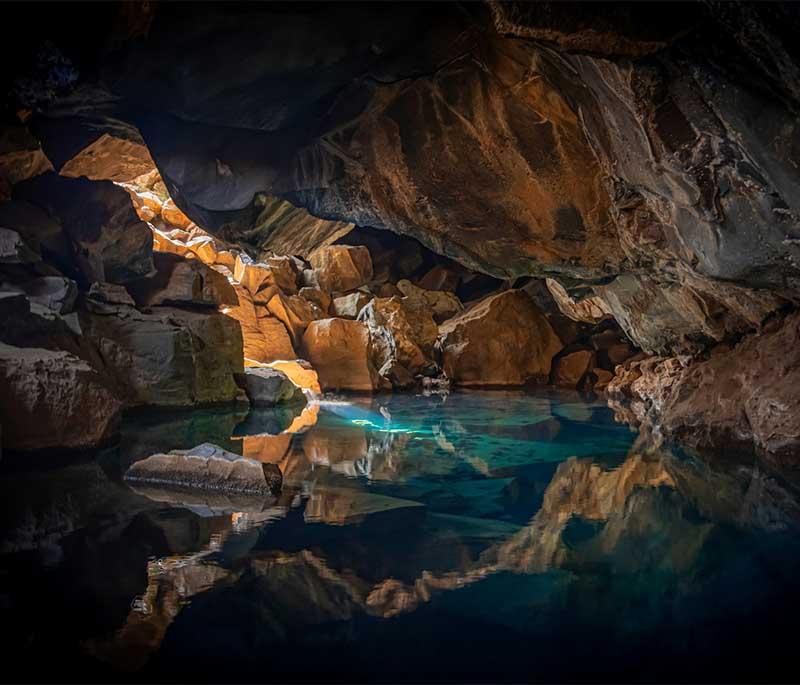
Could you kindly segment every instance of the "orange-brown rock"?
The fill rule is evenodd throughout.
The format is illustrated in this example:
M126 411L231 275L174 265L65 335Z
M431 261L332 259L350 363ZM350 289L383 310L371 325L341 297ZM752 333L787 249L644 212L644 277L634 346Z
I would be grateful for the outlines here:
M330 318L312 322L306 330L303 340L303 345L307 358L317 372L322 390L339 390L372 391L379 387L379 378L372 361L369 327L362 322L343 319Z
M2 447L17 450L30 450L44 448L86 448L98 445L109 439L117 429L121 403L115 395L104 374L100 374L85 361L65 352L40 349L14 347L0 343L0 423L2 427Z
M486 298L471 308L439 326L439 346L443 370L453 384L468 386L493 385L522 385L530 381L546 379L550 373L552 358L563 346L543 314L527 294L518 290L509 290Z
M313 303L299 295L285 295L279 291L268 301L267 308L270 314L283 323L290 335L295 348L299 348L303 334L311 322L324 317L323 312Z
M435 322L440 323L454 316L463 310L463 305L454 293L441 290L427 290L416 286L408 280L401 280L396 284L402 295L417 307L429 310Z
M331 295L319 288L313 287L301 287L298 294L316 305L325 315L329 314L332 301Z
M578 387L586 374L593 368L595 360L595 353L591 350L578 350L555 359L553 366L553 383L559 387L574 388Z
M370 254L367 248L362 246L332 245L317 250L308 258L313 268L319 287L329 292L345 292L359 288L369 282L372 278L373 272Z
M302 389L310 391L314 394L319 394L321 391L318 375L309 362L301 359L295 359L291 360L276 360L265 365L277 369L286 374L293 383Z
M553 279L546 278L545 283L560 311L570 319L587 323L597 323L607 316L611 316L611 310L601 297L595 295L576 301L570 296L560 283Z
M444 265L437 264L422 276L416 283L418 287L428 290L435 291L444 291L455 292L461 280L461 272L454 268L450 268Z
M169 225L184 229L188 229L192 227L194 222L188 217L184 213L175 203L170 197L163 204L161 208L161 218Z

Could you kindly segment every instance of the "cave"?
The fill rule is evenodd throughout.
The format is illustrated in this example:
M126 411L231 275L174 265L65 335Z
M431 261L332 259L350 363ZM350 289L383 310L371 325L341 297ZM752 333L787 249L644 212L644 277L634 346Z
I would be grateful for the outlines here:
M137 2L5 2L0 149L0 610L8 627L6 673L18 682L791 682L795 608L800 600L800 138L800 5L783 2L253 2Z

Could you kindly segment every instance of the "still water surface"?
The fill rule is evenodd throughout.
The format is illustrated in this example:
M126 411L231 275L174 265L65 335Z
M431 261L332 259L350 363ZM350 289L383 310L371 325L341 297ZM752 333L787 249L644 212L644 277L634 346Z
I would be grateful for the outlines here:
M615 423L607 407L571 394L473 392L440 397L391 397L330 401L295 411L159 413L127 419L121 444L80 463L5 464L0 475L2 518L0 617L6 627L4 667L13 680L412 681L797 680L800 674L792 665L800 584L800 508L796 481L751 459L704 458L650 446L627 427ZM206 441L281 467L286 483L277 501L129 486L120 478L129 464L156 451L190 447Z

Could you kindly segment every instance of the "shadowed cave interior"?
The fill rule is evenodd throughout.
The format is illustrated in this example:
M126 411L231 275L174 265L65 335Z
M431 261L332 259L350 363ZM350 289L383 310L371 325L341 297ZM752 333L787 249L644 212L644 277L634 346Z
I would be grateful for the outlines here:
M15 680L545 681L792 681L785 667L800 582L796 536L800 514L800 231L798 7L790 3L487 2L469 3L180 3L160 2L7 4L0 132L0 578L0 611L16 629L8 663Z

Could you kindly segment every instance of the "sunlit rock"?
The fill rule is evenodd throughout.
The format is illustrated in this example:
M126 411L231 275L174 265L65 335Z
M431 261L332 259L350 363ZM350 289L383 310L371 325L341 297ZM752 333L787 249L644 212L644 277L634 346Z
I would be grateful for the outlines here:
M439 327L439 345L443 371L455 385L522 385L533 380L546 378L550 374L552 358L563 347L546 318L527 294L517 290L510 290L486 298L466 311L447 321Z
M306 286L299 289L299 295L316 305L325 316L329 315L332 302L331 296L326 292L319 288Z
M436 291L424 289L416 286L408 280L399 280L397 286L403 296L420 308L425 308L429 310L435 322L440 323L454 316L463 310L463 306L458 298L454 293L442 290Z
M237 382L244 389L251 404L257 406L272 406L285 403L305 403L305 399L301 389L294 384L284 372L274 368L255 368L251 367L245 369L244 373L237 375Z
M59 447L68 448L86 448L95 446L109 439L118 428L119 413L122 406L106 379L86 362L66 352L14 347L0 343L0 422L2 426L2 447L9 449L28 450Z
M317 372L322 390L344 390L371 391L379 388L379 377L371 359L371 348L369 327L361 321L328 318L312 322L306 330L303 339L303 348L307 358Z
M332 245L317 250L308 258L314 270L316 281L320 288L329 292L345 292L359 288L371 280L373 274L371 257L367 248L362 246Z
M313 303L299 295L285 295L279 291L268 302L267 309L271 315L284 324L292 339L293 346L297 349L301 344L303 334L310 323L325 316L323 312Z
M571 297L560 283L554 279L546 278L545 283L560 311L570 319L587 323L596 323L612 313L601 297L595 296L589 297L576 301Z
M288 376L293 383L302 389L310 391L315 394L319 394L321 391L317 372L314 369L309 362L299 359L279 359L263 365L279 370ZM249 360L246 360L246 366Z
M192 227L193 223L191 219L187 217L171 198L165 201L161 207L161 218L169 225L177 227L186 230Z
M234 454L210 443L204 443L190 450L176 450L163 454L152 455L131 465L125 474L125 479L135 483L150 483L184 488L213 490L263 496L273 495L280 491L282 479L279 469L274 464L263 464L255 460Z

